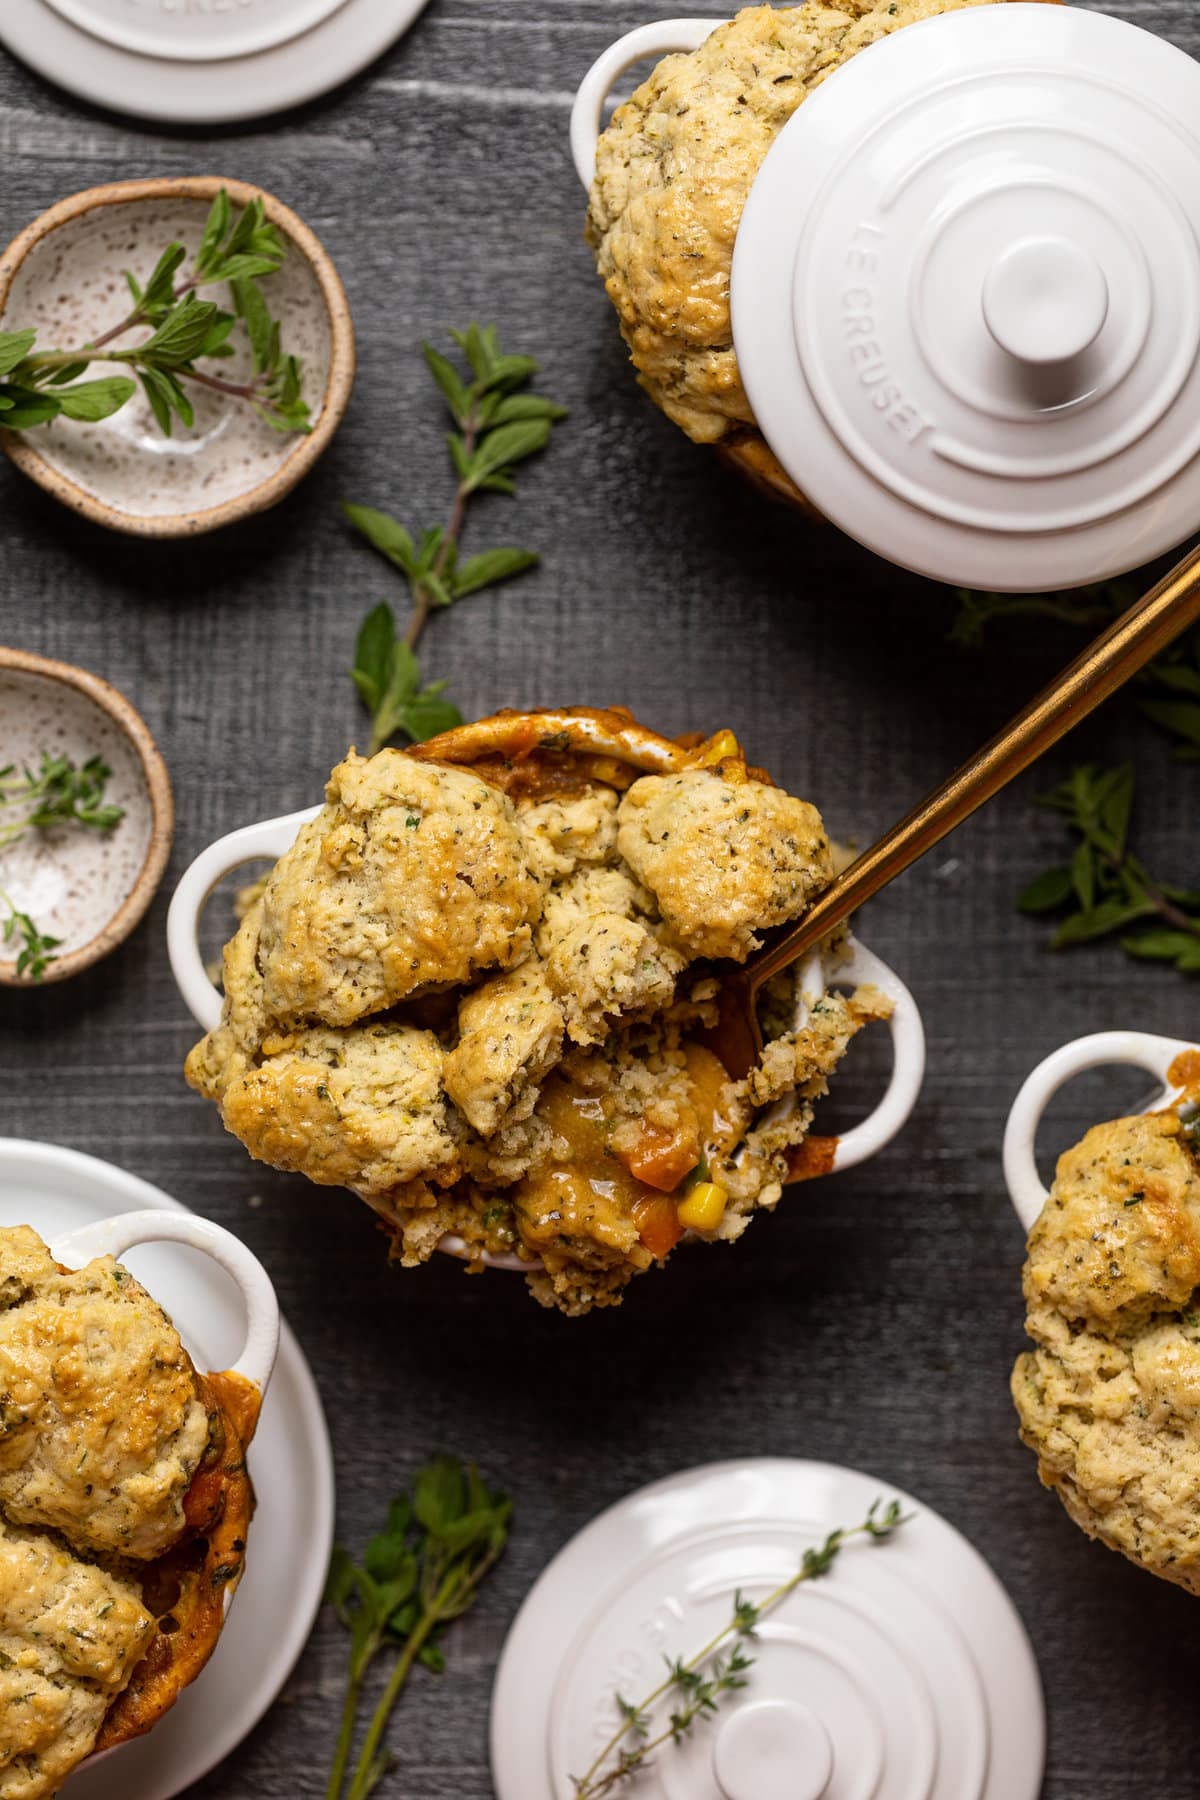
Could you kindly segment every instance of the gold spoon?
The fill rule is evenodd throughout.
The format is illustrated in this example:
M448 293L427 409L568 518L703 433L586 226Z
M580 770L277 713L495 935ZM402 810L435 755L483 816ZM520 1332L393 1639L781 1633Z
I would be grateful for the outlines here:
M755 1003L765 982L800 959L863 904L941 840L1048 750L1166 647L1200 615L1200 550L1198 546L1165 578L1105 632L1001 732L836 879L797 925L740 968L729 967L722 973L719 1022L707 1039L733 1079L742 1079L757 1062L764 1046Z

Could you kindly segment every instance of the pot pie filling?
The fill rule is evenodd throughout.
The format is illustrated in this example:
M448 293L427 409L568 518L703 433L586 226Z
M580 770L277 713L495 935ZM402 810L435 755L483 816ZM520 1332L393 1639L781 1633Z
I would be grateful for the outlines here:
M205 1663L220 1631L226 1595L240 1575L252 1500L244 1463L244 1445L253 1431L259 1395L237 1376L198 1376L171 1322L144 1289L112 1258L99 1258L80 1271L62 1270L32 1227L0 1228L0 1800L39 1800L52 1794L85 1756L148 1730Z
M381 1213L404 1265L424 1262L447 1234L460 1239L477 1268L485 1251L519 1256L538 1300L574 1315L619 1300L628 1280L663 1260L686 1232L732 1242L755 1209L774 1206L791 1171L818 1173L828 1155L801 1156L816 1102L857 1028L889 1010L878 991L825 992L795 1029L795 975L773 985L764 1016L767 1050L746 1081L732 1082L703 1038L715 1021L720 961L746 961L768 930L800 917L833 876L833 854L817 811L750 768L730 732L683 748L660 739L666 772L649 774L551 735L522 741L520 716L506 714L412 750L349 756L331 775L325 806L265 880L226 951L223 1021L189 1055L186 1074L256 1158L357 1192ZM625 713L577 714L640 733Z

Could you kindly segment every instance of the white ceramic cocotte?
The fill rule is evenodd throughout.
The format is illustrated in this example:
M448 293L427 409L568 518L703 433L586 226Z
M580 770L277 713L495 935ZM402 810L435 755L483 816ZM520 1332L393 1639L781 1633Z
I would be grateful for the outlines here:
M944 582L996 590L1063 589L1122 573L1176 546L1200 525L1200 66L1152 33L1081 7L1010 1L947 13L900 29L847 61L800 105L766 156L743 213L732 266L732 332L744 383L763 435L796 485L841 529L889 559ZM713 28L711 20L676 19L635 30L601 57L579 89L571 125L574 160L584 186L591 182L605 96L624 68L645 57L695 49Z
M237 1285L246 1315L246 1335L241 1352L229 1371L251 1383L264 1397L277 1358L280 1336L280 1316L274 1288L263 1266L247 1246L223 1227L194 1215L164 1211L134 1211L109 1217L56 1236L48 1246L56 1262L75 1271L97 1258L109 1256L119 1259L137 1246L167 1242L184 1245L201 1253L227 1272Z
M1038 1218L1049 1195L1038 1168L1036 1145L1038 1128L1051 1101L1060 1089L1082 1072L1103 1067L1126 1066L1142 1070L1156 1082L1158 1090L1143 1110L1148 1113L1175 1109L1189 1098L1181 1085L1180 1058L1200 1055L1195 1045L1186 1041L1137 1032L1116 1031L1087 1036L1066 1045L1042 1062L1025 1082L1009 1115L1004 1142L1004 1172L1010 1198L1026 1232Z
M895 972L857 940L850 938L847 959L827 967L819 952L807 959L802 971L796 1028L802 1026L807 1009L830 988L874 984L890 998L894 1010L888 1022L893 1042L893 1068L883 1096L868 1118L838 1138L831 1172L845 1171L877 1155L907 1123L919 1097L925 1070L925 1035L919 1009L909 989ZM210 978L198 937L205 906L215 887L241 867L265 859L276 861L291 847L301 826L317 815L321 808L315 807L233 831L204 851L187 870L174 893L168 915L168 947L174 977L187 1007L203 1031L213 1030L221 1019L222 1001ZM527 1274L536 1266L513 1255L485 1256L487 1264ZM467 1255L462 1239L446 1237L438 1247L449 1254ZM778 1103L782 1110L795 1104L790 1099Z

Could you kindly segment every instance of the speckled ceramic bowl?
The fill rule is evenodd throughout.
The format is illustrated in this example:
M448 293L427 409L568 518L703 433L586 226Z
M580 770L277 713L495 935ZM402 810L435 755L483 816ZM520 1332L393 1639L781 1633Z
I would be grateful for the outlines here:
M345 414L355 374L355 340L347 296L333 263L311 231L279 200L244 182L213 177L121 182L91 189L57 203L20 234L0 257L0 329L37 328L40 343L64 347L87 341L128 314L125 269L144 281L168 241L184 242L190 255L198 246L209 207L223 187L237 207L261 194L267 215L288 241L290 253L267 289L285 341L302 359L313 428L307 435L280 435L243 402L189 385L197 421L190 431L176 422L172 439L163 437L141 392L118 413L94 425L61 419L21 433L0 431L0 443L17 467L70 508L109 528L144 537L169 538L201 534L274 505L290 491L322 454ZM243 379L251 372L245 344L221 370L222 378ZM214 286L204 296L223 300L223 289ZM111 365L96 364L95 373L111 372Z
M112 770L105 797L123 809L124 817L110 834L73 826L28 833L0 853L0 886L16 908L33 916L39 930L61 941L43 979L58 982L98 962L126 938L143 917L161 881L168 859L174 828L173 798L167 768L145 723L126 699L101 678L73 666L0 646L0 765L37 766L43 751L62 754L79 764L99 754ZM15 960L0 961L0 986L29 985L17 972Z

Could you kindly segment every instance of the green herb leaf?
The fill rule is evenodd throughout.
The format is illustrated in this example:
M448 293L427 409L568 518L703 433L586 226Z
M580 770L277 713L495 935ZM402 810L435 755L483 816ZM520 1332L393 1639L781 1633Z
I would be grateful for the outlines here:
M1095 861L1096 852L1091 844L1085 840L1077 848L1071 867L1071 886L1082 908L1089 912L1095 904L1097 876Z
M57 396L63 415L77 421L95 422L108 417L120 410L136 392L136 381L126 377L108 377L74 385L62 390Z
M1184 744L1200 750L1200 706L1184 701L1165 701L1143 700L1140 704L1141 711L1153 722L1184 740Z
M506 474L516 464L543 450L549 442L552 427L549 421L532 419L517 421L497 428L486 436L472 460L468 487L476 488L498 474Z
M342 510L353 527L363 535L372 546L406 574L415 575L417 571L417 555L413 540L407 529L388 514L370 508L344 503Z
M1074 767L1066 781L1042 799L1042 804L1065 817L1079 838L1069 870L1051 868L1023 892L1017 904L1028 913L1068 912L1051 940L1054 949L1065 949L1117 935L1128 954L1148 960L1170 961L1184 974L1200 973L1200 899L1189 891L1154 879L1128 846L1135 782L1129 765L1106 771L1089 764Z
M426 341L421 345L426 362L456 422L461 426L465 423L470 403L467 387L448 359Z
M36 341L36 330L25 330L16 332L0 332L0 376L9 375L28 356Z
M160 314L164 317L175 304L175 278L186 257L185 247L177 242L169 245L158 260L144 289L137 289L131 275L127 277L138 301L141 314L148 319Z
M464 717L454 704L438 697L446 684L442 682L435 682L412 699L402 710L400 725L412 742L423 742L462 725Z
M149 340L138 348L137 353L120 353L124 356L135 355L139 362L162 368L178 368L188 363L201 352L212 328L221 315L221 309L213 302L199 300L194 292L188 292L170 311Z
M1184 932L1163 927L1145 931L1122 940L1122 947L1133 957L1144 960L1164 961L1176 964L1183 972L1192 973L1200 971L1200 940Z
M396 642L395 621L392 609L386 602L381 602L364 619L357 638L352 676L365 703L372 712L377 711L389 683L393 650Z
M546 420L553 423L565 419L568 415L568 409L536 394L513 394L505 397L499 402L491 416L496 425L528 420Z
M231 211L231 205L227 189L221 188L210 209L197 255L197 269L202 270L208 267L229 230Z
M541 560L537 553L514 548L505 547L477 554L459 565L456 571L453 584L454 598L460 598L506 581L538 566Z
M1040 914L1056 911L1067 903L1073 892L1072 871L1066 868L1048 870L1028 886L1019 897L1018 904L1020 910L1030 914Z
M59 398L50 394L12 384L0 384L0 426L13 430L28 429L48 422L58 416L62 410Z

